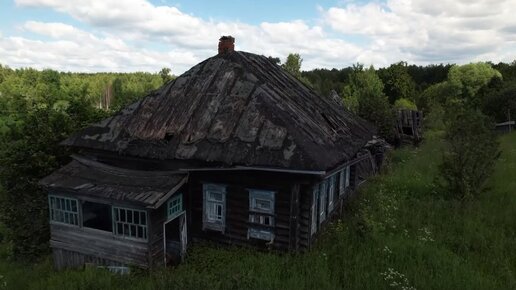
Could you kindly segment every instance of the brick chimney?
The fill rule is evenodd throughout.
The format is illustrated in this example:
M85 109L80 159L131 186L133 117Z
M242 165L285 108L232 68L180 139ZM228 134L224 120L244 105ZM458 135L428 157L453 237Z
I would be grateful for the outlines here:
M235 38L234 38L231 36L223 36L219 39L218 50L218 55L227 53L235 51L234 50L234 46Z

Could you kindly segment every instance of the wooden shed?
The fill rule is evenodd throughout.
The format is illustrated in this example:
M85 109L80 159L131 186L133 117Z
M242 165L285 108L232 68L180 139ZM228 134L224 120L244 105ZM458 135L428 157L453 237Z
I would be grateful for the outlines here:
M88 263L116 267L132 265L150 267L180 262L187 252L188 245L201 240L284 251L294 251L310 248L318 234L332 217L340 212L342 205L360 182L375 170L374 158L363 146L373 137L375 130L370 124L315 93L266 57L234 50L234 38L222 37L219 43L219 53L195 66L182 75L111 117L89 127L65 140L62 144L77 149L72 162L42 180L41 184L48 189L52 246L56 268L75 267Z

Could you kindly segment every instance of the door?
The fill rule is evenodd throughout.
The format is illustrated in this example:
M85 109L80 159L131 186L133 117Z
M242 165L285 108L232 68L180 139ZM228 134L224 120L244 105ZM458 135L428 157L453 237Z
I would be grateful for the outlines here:
M164 251L165 265L176 265L180 263L185 258L187 247L187 230L186 215L184 211L182 213L164 223L164 235L163 233L164 241Z

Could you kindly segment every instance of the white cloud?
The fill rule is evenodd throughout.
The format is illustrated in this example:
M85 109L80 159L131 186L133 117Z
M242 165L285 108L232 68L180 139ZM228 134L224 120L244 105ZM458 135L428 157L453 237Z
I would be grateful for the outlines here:
M516 0L492 1L443 0L439 1L409 0L392 0L362 4L346 1L343 6L326 9L319 8L321 18L317 25L308 25L303 19L276 23L264 22L256 26L237 21L219 21L203 19L183 12L176 7L153 4L146 0L86 0L80 1L58 0L15 0L19 7L40 7L52 9L68 15L85 25L90 31L82 30L68 24L28 21L21 26L23 30L44 36L43 41L19 37L0 37L1 61L14 66L27 65L77 71L132 71L136 70L157 71L163 66L171 67L174 73L181 73L198 62L216 53L218 36L230 34L236 36L236 49L285 58L289 52L299 52L304 59L303 69L343 67L359 61L367 65L384 66L400 60L419 63L452 62L467 62L473 60L512 61L516 56L516 19L512 16L516 11ZM353 43L350 39L359 37L362 41Z
M371 3L363 5L349 4L343 7L333 7L323 12L323 17L328 25L335 31L345 34L357 34L365 36L373 41L370 54L372 58L381 55L389 62L403 59L409 61L422 63L437 62L467 62L473 60L504 60L496 53L516 49L514 41L507 41L516 37L516 29L511 31L510 27L516 27L513 15L516 11L516 0L489 1L473 0L442 0L438 2L423 0L390 0L385 3ZM516 59L516 53L511 56Z

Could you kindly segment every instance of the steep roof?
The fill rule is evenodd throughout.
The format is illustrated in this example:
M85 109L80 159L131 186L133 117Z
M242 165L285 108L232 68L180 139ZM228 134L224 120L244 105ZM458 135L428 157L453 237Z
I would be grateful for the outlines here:
M234 51L212 57L195 66L179 77L113 116L84 130L64 141L64 145L112 151L139 157L162 159L187 159L221 163L230 166L235 165L258 166L308 170L328 170L353 157L374 133L373 126L326 98L319 96L266 57L244 52Z

